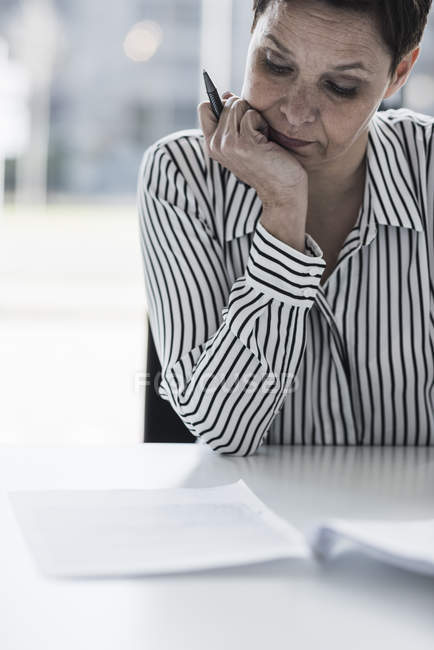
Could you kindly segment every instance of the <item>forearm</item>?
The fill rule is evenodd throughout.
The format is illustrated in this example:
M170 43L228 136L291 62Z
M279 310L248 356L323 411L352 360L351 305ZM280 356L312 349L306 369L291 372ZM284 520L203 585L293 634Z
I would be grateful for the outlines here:
M249 313L239 323L234 312L237 308L232 305L224 315L224 321L213 337L206 341L202 352L193 368L188 368L189 360L185 358L180 360L164 374L162 389L178 414L194 435L198 436L215 451L228 454L245 455L254 453L268 429L295 377L304 348L305 332L305 310L298 308L291 309L274 300L247 301L252 304L245 308ZM279 339L270 341L270 331L279 333Z
M254 238L245 276L236 280L231 290L227 306L223 311L223 321L215 334L201 346L185 355L163 373L162 393L194 435L198 436L212 448L220 453L243 455L254 453L269 428L296 376L305 348L306 319L317 289L324 265L321 257L310 257L286 246L258 227Z
M263 210L260 220L260 222L269 233L284 243L303 253L305 252L306 220L302 218L292 215L289 211L285 211L287 216L285 220L282 219L282 213L284 209L272 206Z
M260 222L265 229L272 235L284 243L305 254L305 243L307 208L307 194L302 192L294 195L292 199L287 199L280 204L277 197L272 201L267 202L263 201L263 210L260 218Z

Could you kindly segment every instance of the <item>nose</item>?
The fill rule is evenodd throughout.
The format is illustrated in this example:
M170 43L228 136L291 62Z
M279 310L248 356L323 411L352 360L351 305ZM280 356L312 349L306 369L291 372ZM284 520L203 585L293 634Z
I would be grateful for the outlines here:
M298 131L304 129L305 125L311 124L315 122L318 111L316 103L315 93L308 90L305 85L295 82L290 84L287 92L282 99L280 107L281 112L284 116L286 121L289 125L289 137L296 137Z

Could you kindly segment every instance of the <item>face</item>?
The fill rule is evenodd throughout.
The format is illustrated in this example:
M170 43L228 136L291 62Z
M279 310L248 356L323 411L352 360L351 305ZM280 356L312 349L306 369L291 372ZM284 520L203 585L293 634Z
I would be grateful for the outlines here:
M315 170L333 161L345 161L353 152L365 150L370 121L384 98L394 94L405 81L418 54L418 49L413 61L411 56L401 63L393 80L388 75L392 57L383 44L372 18L348 12L313 1L294 0L290 4L273 0L258 20L249 45L242 96L254 108L259 111L270 126L270 137L296 155L305 168ZM302 148L292 148L280 135L312 142Z

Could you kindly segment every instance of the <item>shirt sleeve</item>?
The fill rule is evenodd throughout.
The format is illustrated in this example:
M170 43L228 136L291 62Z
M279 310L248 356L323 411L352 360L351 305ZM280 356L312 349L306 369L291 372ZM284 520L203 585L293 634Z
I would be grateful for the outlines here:
M427 165L426 170L427 188L426 192L428 209L427 214L426 229L427 233L428 253L431 261L430 268L431 271L430 284L432 288L432 294L434 294L434 119L427 128L426 134ZM434 299L431 302L431 319L432 325L434 328Z
M152 145L145 153L139 172L137 199L149 321L162 369L158 390L161 397L166 399L194 436L218 453L244 456L253 454L263 442L295 378L304 353L307 317L315 297L325 265L321 250L308 234L305 239L305 253L300 252L271 235L259 221L256 226L244 275L231 284L226 273L223 250L204 211L210 203L204 193L206 186L206 170L198 165L195 184L187 181L171 151L165 146Z

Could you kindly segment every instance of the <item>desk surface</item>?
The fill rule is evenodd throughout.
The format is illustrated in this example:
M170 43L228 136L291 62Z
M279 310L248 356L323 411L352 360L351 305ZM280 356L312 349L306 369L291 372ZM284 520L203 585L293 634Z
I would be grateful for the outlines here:
M9 506L5 491L12 489L131 489L186 486L203 487L243 480L269 506L304 531L317 520L327 517L378 518L400 519L434 518L434 448L382 448L264 447L252 458L219 456L201 445L148 444L128 447L39 448L0 448L0 619L0 647L4 650L89 650L178 650L284 649L292 646L305 650L324 648L360 650L383 648L430 650L434 647L434 579L393 568L352 552L321 566L309 561L282 560L244 567L152 578L59 581L43 578L33 564Z

